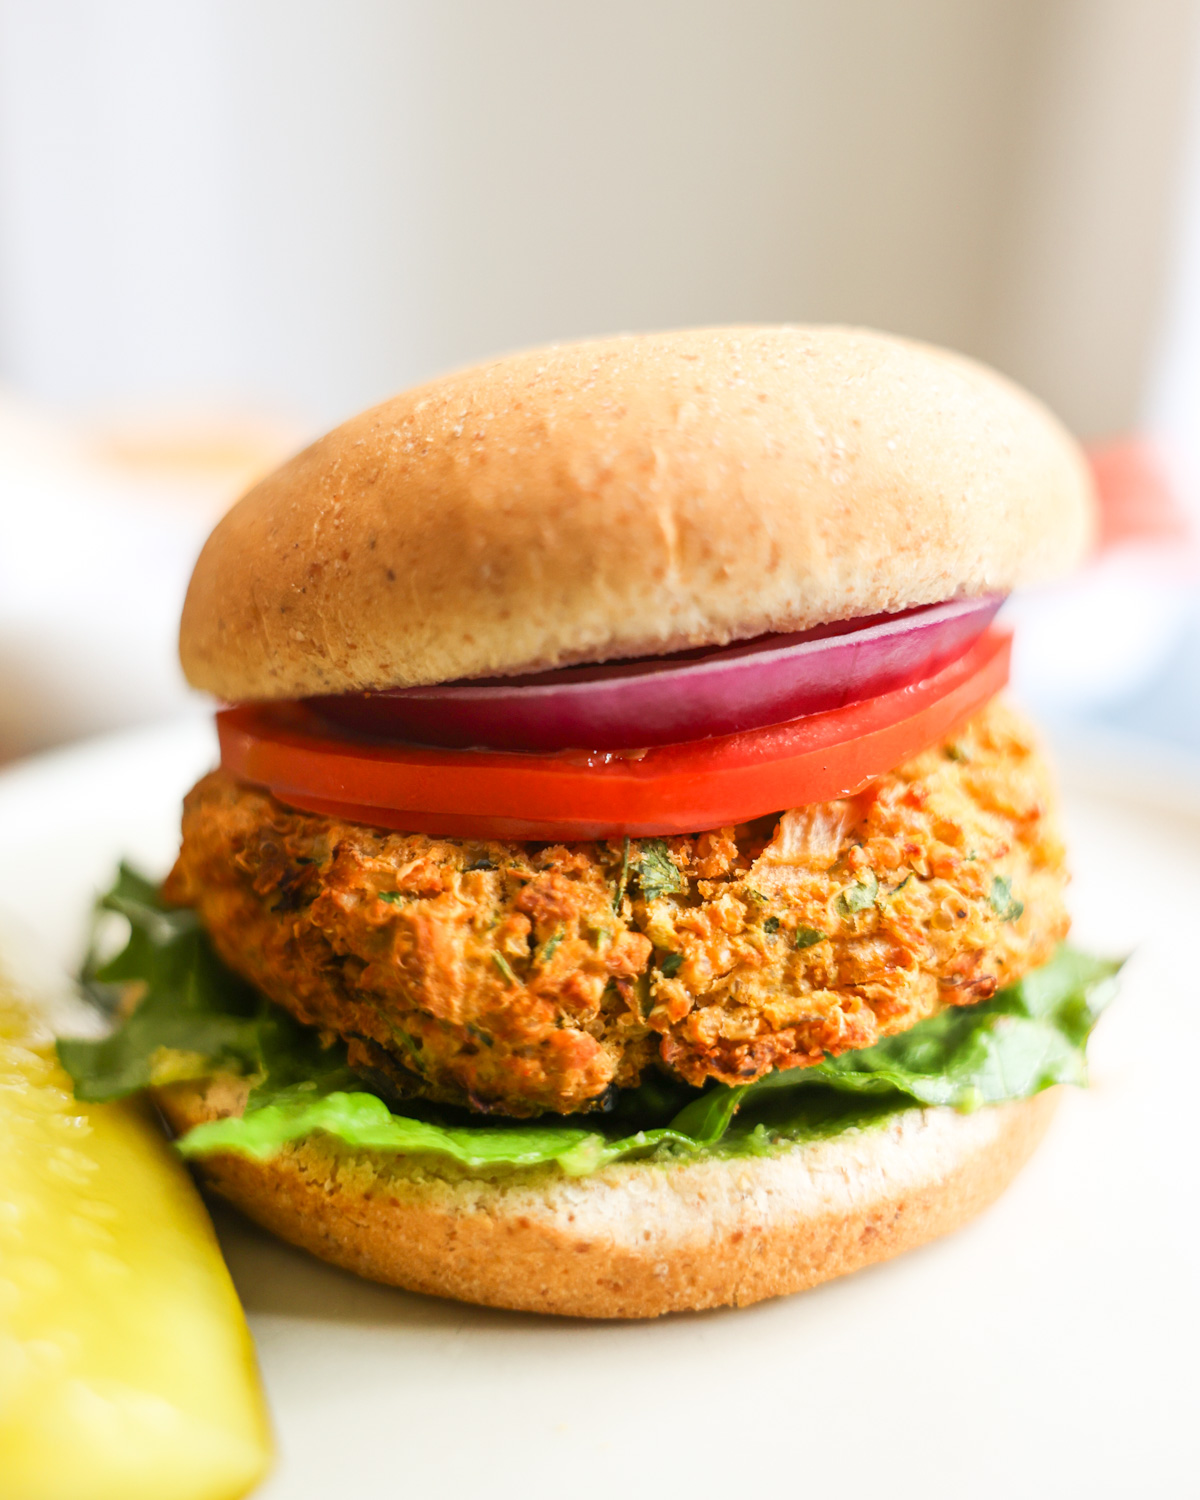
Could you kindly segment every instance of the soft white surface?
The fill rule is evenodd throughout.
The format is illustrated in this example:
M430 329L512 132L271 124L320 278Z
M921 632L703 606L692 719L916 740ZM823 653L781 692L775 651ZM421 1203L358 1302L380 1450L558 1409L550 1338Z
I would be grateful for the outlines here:
M798 1297L749 1309L630 1326L559 1322L473 1309L378 1288L314 1262L218 1210L221 1236L255 1332L283 1455L261 1500L420 1495L423 1500L487 1493L494 1500L562 1493L580 1500L630 1493L728 1497L731 1493L899 1500L1086 1494L1090 1497L1193 1494L1200 1324L1200 1237L1194 1068L1200 1056L1200 983L1194 954L1200 909L1200 784L1182 764L1149 763L1129 751L1071 755L1064 765L1080 941L1114 952L1137 945L1120 999L1095 1039L1092 1090L1068 1095L1045 1147L999 1206L961 1234L898 1261ZM77 959L87 904L122 852L157 871L172 855L179 793L214 756L210 732L190 723L99 742L0 774L0 902L65 962Z
M204 506L168 483L153 485L94 459L73 427L57 425L0 396L0 759L27 753L72 738L177 712L189 701L174 649L178 616L193 560L219 510L214 502Z
M192 566L212 525L248 483L298 446L301 434L288 424L215 412L129 412L89 426L14 400L0 388L0 761L124 726L155 721L188 708L204 712L208 704L187 689L177 659L178 620Z
M1067 580L1042 588L1019 592L1007 601L1003 618L1015 628L1012 677L1013 688L1036 713L1061 717L1098 712L1120 703L1153 679L1163 669L1197 611L1197 580L1200 564L1195 548L1152 542L1111 547Z

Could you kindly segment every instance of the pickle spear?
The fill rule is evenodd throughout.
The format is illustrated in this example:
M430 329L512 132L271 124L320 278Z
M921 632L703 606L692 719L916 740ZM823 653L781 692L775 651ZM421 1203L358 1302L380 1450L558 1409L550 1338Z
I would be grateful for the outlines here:
M135 1104L79 1104L56 1060L43 1016L0 971L0 1491L7 1500L233 1500L248 1493L269 1467L270 1439L250 1336L206 1213L185 1172L146 1110Z

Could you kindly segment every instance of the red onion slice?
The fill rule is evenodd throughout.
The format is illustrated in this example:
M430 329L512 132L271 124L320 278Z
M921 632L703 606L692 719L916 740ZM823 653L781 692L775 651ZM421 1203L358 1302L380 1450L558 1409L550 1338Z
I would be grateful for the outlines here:
M572 748L611 750L674 743L768 726L855 703L929 676L962 655L983 632L1003 602L1003 596L991 595L821 626L799 634L767 636L721 649L554 671L532 676L459 682L414 688L317 698L311 703L323 716L364 734L435 746L548 752Z

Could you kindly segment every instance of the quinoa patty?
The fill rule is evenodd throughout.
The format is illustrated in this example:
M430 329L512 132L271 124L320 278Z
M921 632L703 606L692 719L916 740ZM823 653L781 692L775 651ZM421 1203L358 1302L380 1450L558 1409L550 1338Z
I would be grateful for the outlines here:
M517 1116L592 1109L656 1064L699 1086L710 1078L736 1084L873 1043L949 1006L978 1002L1049 958L1067 929L1064 867L1047 770L1022 719L995 701L951 740L910 760L859 795L696 836L551 846L409 836L294 810L217 770L197 784L185 800L182 850L163 892L173 903L195 906L224 962L301 1020L346 1039L352 1064L386 1073L403 1092Z

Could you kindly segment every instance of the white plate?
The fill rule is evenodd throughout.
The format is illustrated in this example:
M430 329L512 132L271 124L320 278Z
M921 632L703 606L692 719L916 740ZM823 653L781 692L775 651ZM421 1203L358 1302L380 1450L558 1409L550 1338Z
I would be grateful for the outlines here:
M1136 948L1121 996L1094 1041L1092 1089L1069 1094L1043 1149L1002 1202L967 1230L907 1257L806 1294L753 1308L630 1325L559 1321L481 1310L375 1287L307 1258L218 1209L218 1228L255 1333L282 1457L260 1500L468 1496L688 1496L953 1497L1195 1495L1194 1430L1200 1406L1200 1215L1196 1140L1200 1097L1200 780L1133 754L1108 765L1069 757L1065 771L1078 939L1107 952ZM86 909L121 854L161 871L173 853L179 795L213 757L211 733L194 722L107 739L0 774L0 907L15 913L67 964L77 960Z

